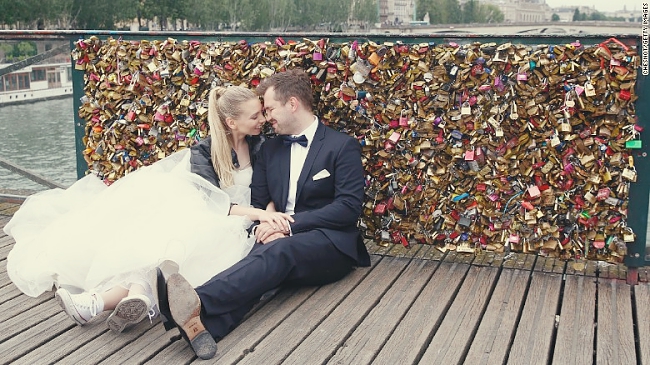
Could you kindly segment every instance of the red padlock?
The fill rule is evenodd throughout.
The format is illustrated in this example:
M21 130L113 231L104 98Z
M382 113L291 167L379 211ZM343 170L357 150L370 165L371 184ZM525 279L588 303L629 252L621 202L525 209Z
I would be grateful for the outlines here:
M382 203L384 202L377 204L374 209L374 214L379 215L384 215L386 211L387 206L386 203Z
M626 89L621 89L619 93L619 98L622 100L626 100L626 101L631 99L631 95L630 91Z

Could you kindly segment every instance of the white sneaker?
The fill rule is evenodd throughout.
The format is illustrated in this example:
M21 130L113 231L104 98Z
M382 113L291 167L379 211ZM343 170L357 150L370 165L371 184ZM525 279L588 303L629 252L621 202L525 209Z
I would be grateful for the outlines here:
M67 290L63 288L60 288L56 291L55 296L56 300L66 313L79 325L83 325L90 321L94 317L103 311L103 304L97 293L84 292L79 294L72 294Z
M143 320L145 317L150 316L153 310L151 300L146 295L140 294L136 294L124 298L119 302L114 310L107 319L107 325L113 332L120 333L128 326L136 324Z

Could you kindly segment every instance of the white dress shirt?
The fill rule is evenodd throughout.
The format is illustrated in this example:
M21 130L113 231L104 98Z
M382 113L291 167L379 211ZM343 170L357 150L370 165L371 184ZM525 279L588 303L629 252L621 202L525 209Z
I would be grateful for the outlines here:
M285 212L293 216L295 207L298 180L302 170L316 131L318 126L318 118L314 115L314 122L301 133L293 136L295 137L303 135L308 139L308 143L306 147L301 146L298 142L291 145L290 172L288 196L286 208Z

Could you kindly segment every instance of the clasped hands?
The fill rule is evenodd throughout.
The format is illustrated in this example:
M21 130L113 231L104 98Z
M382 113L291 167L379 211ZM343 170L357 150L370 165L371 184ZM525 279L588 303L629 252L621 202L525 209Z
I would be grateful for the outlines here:
M290 222L294 222L294 220L289 214L278 212L269 212L267 211L260 215L259 218L260 223L255 230L256 241L261 243L266 244L280 238L289 236L290 232Z

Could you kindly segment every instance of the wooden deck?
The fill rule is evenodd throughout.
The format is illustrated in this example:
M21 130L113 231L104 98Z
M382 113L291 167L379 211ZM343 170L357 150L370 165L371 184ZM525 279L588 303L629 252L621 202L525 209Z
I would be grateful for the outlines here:
M21 294L7 277L6 258L14 242L0 231L0 363L38 364L53 363L79 364L114 363L183 364L192 363L247 364L507 364L650 364L650 288L647 269L640 270L639 286L626 285L626 269L622 266L598 266L596 262L568 262L521 254L506 256L488 253L477 256L442 252L429 246L383 248L370 243L373 266L356 270L341 282L321 287L282 290L273 298L260 305L241 325L219 343L218 355L211 361L199 361L176 330L165 332L161 324L146 321L120 335L112 334L102 322L92 326L77 327L61 310L51 292L34 299ZM0 228L5 225L19 205L12 203L0 203Z

